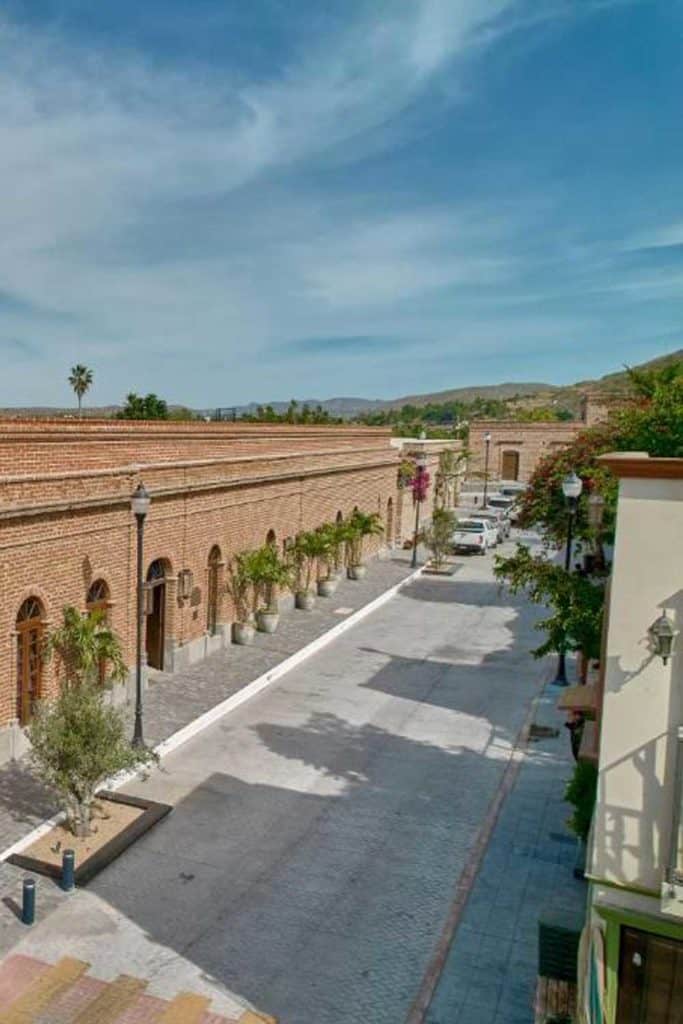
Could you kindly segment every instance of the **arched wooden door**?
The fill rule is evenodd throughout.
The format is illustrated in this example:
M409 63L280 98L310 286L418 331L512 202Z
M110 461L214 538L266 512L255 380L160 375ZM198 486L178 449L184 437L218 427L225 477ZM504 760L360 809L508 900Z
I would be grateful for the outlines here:
M207 630L210 635L215 635L217 631L218 619L219 591L219 580L221 560L221 553L218 546L213 546L209 554L208 565L207 596Z
M146 646L147 662L150 667L162 670L164 665L166 582L165 576L166 570L163 560L158 559L150 565L147 575L147 586Z
M18 613L16 622L17 644L17 716L21 725L25 726L29 724L35 711L36 704L42 695L43 649L45 630L43 605L38 598L31 597L24 601Z
M502 455L501 478L506 481L516 481L519 477L519 453L516 451L509 450L503 451Z
M104 621L109 624L109 613L111 604L109 587L103 579L97 579L90 585L86 598L86 607L88 614L97 611L102 612ZM107 664L106 659L100 659L98 667L98 680L100 685L104 685L106 681L107 671Z

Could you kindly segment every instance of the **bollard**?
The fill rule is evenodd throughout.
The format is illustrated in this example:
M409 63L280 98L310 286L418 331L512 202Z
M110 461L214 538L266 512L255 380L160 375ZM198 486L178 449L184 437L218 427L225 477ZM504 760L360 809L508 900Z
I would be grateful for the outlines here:
M75 853L73 849L68 849L63 852L62 865L61 880L60 884L63 891L68 892L74 888L75 882Z
M35 906L36 886L35 879L28 877L23 880L22 921L25 925L33 925L35 917Z

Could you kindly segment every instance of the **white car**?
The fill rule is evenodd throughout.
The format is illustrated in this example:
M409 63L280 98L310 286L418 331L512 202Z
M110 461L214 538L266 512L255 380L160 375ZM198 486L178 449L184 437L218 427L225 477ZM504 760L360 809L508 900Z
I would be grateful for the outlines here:
M506 514L497 509L488 507L478 511L472 512L470 518L477 520L485 521L496 532L496 543L501 543L509 537L510 529L510 522Z
M470 518L459 521L453 534L452 543L455 551L465 551L484 555L488 549L494 547L497 541L497 531L486 520Z
M499 495L495 495L488 499L488 507L502 513L509 523L515 522L517 515L517 502L515 498Z

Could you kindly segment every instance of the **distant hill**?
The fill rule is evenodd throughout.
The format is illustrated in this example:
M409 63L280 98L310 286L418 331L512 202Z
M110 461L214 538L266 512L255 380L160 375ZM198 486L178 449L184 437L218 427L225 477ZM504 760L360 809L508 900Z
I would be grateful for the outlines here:
M447 389L442 391L408 395L388 400L353 397L335 397L328 399L297 399L299 406L306 404L312 408L320 406L334 416L349 419L372 411L398 409L405 405L424 406L431 403L438 404L454 401L470 402L477 398L496 399L510 403L510 409L526 409L553 404L578 414L581 397L586 394L599 393L616 396L628 392L629 384L627 371L621 370L596 379L586 379L571 385L560 386L539 382L514 382ZM75 407L41 407L16 407L0 409L0 415L20 417L44 417L51 416L76 418ZM222 410L224 414L233 413L238 417L244 414L255 414L259 405L271 405L276 412L286 411L289 402L264 402L260 403L252 402ZM674 363L683 361L683 348L635 366L641 370L655 369ZM121 407L112 405L100 407L85 407L82 413L85 418L114 417ZM194 411L201 416L213 416L215 408ZM169 405L170 413L184 408L178 405Z

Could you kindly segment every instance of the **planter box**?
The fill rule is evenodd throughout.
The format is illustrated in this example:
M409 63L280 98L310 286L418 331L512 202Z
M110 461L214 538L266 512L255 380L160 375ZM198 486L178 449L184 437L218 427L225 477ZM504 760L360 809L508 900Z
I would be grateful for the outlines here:
M357 565L350 565L347 570L347 575L350 580L361 580L366 576L367 570L367 566L363 564Z
M85 839L79 839L66 830L64 825L59 824L21 853L17 853L8 858L9 862L26 870L46 876L59 881L61 877L61 852L72 847L76 852L75 883L83 886L171 811L172 806L110 791L101 791L96 794L96 800L113 805L118 805L138 811L137 815L129 816L130 820L103 842L98 842L97 834ZM60 851L49 856L39 856L39 850L56 846L59 841ZM79 852L79 847L88 844L92 847L91 852Z
M309 592L297 592L295 595L295 604L297 609L307 611L311 611L315 604L315 596Z
M458 566L454 565L447 565L442 568L437 569L427 564L423 569L423 575L451 577L458 571Z

